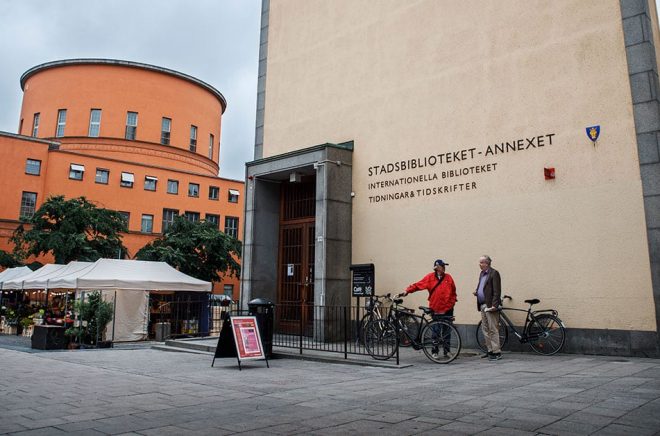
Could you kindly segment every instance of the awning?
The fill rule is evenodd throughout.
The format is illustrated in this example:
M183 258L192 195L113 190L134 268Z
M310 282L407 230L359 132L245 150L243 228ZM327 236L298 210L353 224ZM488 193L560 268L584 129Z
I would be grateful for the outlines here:
M85 167L82 165L75 164L71 164L70 167L71 170L76 171L84 172L85 171Z
M156 181L158 180L158 178L153 176L145 176L145 180Z
M4 282L18 278L32 273L32 270L26 266L21 267L9 268L0 273L0 289L2 289Z
M240 194L238 190L230 189L229 188L229 193L232 195L239 196Z
M49 275L66 267L66 265L56 264L47 264L42 267L26 275L18 277L14 279L3 282L3 289L13 289L15 290L28 289L24 287L24 282L29 280L33 280Z
M134 174L130 173L122 172L121 175L121 181L124 182L128 182L133 183L134 181Z

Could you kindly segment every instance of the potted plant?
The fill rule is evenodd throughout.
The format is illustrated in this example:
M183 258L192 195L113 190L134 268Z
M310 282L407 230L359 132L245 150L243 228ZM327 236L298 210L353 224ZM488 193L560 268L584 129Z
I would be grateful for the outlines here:
M65 334L71 337L75 343L85 346L94 346L105 347L110 346L104 340L105 333L107 324L112 320L114 308L113 304L103 300L101 292L93 291L85 301L79 300L73 305L78 316L77 321L74 325L66 330Z

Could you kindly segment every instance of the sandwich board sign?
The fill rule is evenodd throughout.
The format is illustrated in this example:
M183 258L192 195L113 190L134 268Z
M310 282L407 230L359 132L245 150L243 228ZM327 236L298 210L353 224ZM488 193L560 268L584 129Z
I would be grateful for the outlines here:
M236 356L238 361L239 370L241 370L241 362L247 360L265 360L268 368L269 364L264 351L256 318L255 316L232 316L225 319L221 332L212 365L217 357L231 357Z

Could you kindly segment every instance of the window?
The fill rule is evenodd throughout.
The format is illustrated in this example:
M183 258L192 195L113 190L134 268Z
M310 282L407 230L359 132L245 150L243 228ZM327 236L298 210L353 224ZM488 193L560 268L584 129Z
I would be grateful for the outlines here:
M168 145L170 144L171 122L171 120L172 119L163 117L162 119L161 130L161 144Z
M205 220L208 222L212 223L215 227L219 229L219 222L220 216L215 214L209 214L207 213L205 217Z
M40 119L40 113L35 113L33 118L32 137L36 137L38 136L38 132Z
M82 165L74 164L70 164L70 167L69 178L73 180L78 180L82 182L85 169L86 168Z
M136 140L136 133L138 121L138 112L127 112L126 125L125 138L131 140Z
M144 189L150 191L156 191L157 182L158 178L151 176L145 176L144 185Z
M66 118L67 110L65 109L59 109L58 112L57 120L56 137L63 137L64 135L65 128L66 122Z
M223 286L223 294L233 299L233 293L234 285L230 284L226 284L224 285Z
M191 183L189 183L188 196L193 197L199 197L199 184Z
M101 184L108 184L109 178L109 170L105 169L97 168L96 171L95 182Z
M174 219L178 216L178 210L170 209L163 209L162 227L162 231L163 233L174 223Z
M129 224L130 220L130 212L123 211L119 211L119 213L121 216L125 224L127 229L128 229Z
M26 164L25 172L26 174L35 175L40 175L41 160L27 159Z
M209 189L209 199L212 200L218 200L219 198L219 187L214 186L210 186Z
M237 238L238 234L238 220L240 220L236 217L229 217L229 216L225 218L225 228L224 232L228 235Z
M193 125L191 125L190 132L190 151L194 152L196 151L197 137L197 127Z
M230 189L228 191L228 202L233 203L238 203L238 198L240 194L238 190Z
M121 175L120 186L123 187L132 188L134 183L134 174L132 173L122 172Z
M90 118L88 134L89 137L98 137L100 132L101 114L101 109L91 109L90 114Z
M210 134L209 139L209 144L208 155L209 159L213 159L214 149L214 135L212 134Z
M152 233L153 231L153 215L148 214L144 214L142 215L141 226L141 232L144 233Z
M200 214L199 212L195 212L187 211L184 213L184 217L188 220L192 222L199 222L200 218Z
M175 180L169 179L167 183L167 193L172 194L178 194L179 184L178 180Z
M22 192L22 196L19 215L20 218L31 218L34 213L36 209L36 203L37 193L31 192L26 192Z

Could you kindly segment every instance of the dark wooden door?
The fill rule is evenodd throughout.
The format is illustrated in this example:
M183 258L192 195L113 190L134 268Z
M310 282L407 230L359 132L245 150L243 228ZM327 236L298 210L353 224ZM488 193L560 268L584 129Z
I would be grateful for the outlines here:
M307 183L289 184L283 186L280 229L280 247L278 266L278 308L277 312L279 330L283 332L298 333L301 329L306 332L313 321L314 283L315 227L315 185L313 181Z

